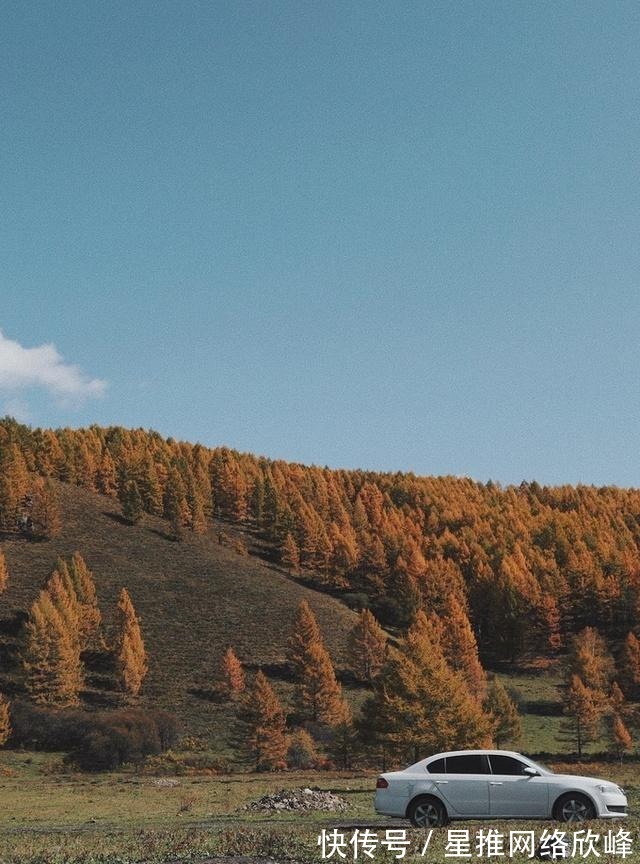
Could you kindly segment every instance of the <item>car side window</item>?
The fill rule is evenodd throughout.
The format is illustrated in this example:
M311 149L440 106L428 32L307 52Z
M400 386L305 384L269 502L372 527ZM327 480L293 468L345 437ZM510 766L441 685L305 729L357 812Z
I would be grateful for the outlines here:
M525 775L525 764L518 760L512 757L503 755L492 755L489 757L491 765L492 773L502 775Z
M489 774L490 770L485 756L481 754L469 754L465 755L447 757L447 773L451 774L455 773L460 774Z
M431 762L427 766L427 772L433 774L437 774L446 773L446 766L444 757Z

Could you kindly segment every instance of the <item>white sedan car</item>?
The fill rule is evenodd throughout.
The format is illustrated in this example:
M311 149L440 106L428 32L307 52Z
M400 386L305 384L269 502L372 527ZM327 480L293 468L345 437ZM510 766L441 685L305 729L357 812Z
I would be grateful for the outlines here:
M417 827L441 826L450 820L488 818L556 819L565 822L580 822L595 818L617 818L627 816L627 799L623 789L608 781L580 776L557 774L517 753L497 750L472 750L437 754L418 762L402 771L384 773L378 778L375 799L375 808L378 813L394 817L408 818Z

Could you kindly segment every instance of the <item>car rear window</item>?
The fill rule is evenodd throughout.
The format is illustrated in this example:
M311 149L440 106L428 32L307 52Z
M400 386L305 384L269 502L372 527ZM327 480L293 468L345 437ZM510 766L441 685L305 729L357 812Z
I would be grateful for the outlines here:
M431 762L427 766L427 772L432 774L439 773L446 773L445 761L444 757Z
M490 773L486 757L480 754L463 755L447 757L447 773L470 774L486 774Z

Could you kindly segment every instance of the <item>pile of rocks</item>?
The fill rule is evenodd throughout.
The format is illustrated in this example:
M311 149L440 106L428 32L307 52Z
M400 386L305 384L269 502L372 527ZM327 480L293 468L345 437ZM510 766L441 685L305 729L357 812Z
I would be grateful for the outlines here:
M271 795L267 795L246 805L243 809L253 811L267 810L272 811L299 811L304 812L317 810L335 812L342 812L348 809L348 804L344 799L328 791L322 791L318 789L304 788L295 788L293 789L282 789Z

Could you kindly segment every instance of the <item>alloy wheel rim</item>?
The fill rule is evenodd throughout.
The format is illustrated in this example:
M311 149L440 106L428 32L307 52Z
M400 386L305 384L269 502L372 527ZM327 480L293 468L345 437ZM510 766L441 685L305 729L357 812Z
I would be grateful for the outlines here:
M415 820L418 825L423 826L433 826L438 824L439 819L439 815L436 807L432 804L425 804L417 805L415 812Z
M585 820L588 812L586 806L582 801L575 799L571 799L565 803L562 809L562 814L565 822L581 822Z

